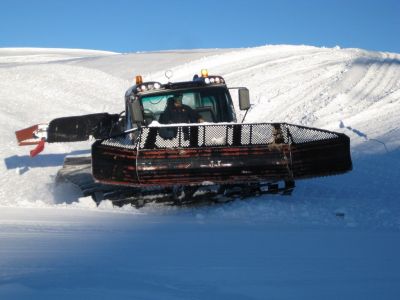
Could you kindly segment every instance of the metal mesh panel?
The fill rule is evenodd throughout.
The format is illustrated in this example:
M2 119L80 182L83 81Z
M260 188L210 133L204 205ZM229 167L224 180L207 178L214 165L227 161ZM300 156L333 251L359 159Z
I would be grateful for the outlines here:
M274 143L273 126L270 125L272 124L258 124L258 126L252 126L251 129L251 140L250 139L251 144L255 144L259 145L268 144Z
M292 143L296 144L300 144L315 141L322 140L326 140L338 138L339 136L337 133L319 129L299 126L295 125L287 124L285 124L285 128L286 127Z
M140 133L130 133L114 138L103 140L102 144L118 147L132 149L136 148L136 143L139 143L139 149L191 148L214 147L244 146L253 145L267 145L275 143L292 144L301 144L316 141L340 138L339 134L329 131L282 123L259 123L255 124L223 124L180 126L142 127Z
M136 141L138 137L138 133L126 133L128 134L121 135L117 137L106 139L102 141L102 144L105 145L109 146L116 147L131 149L135 149L136 147Z
M226 126L218 126L210 125L212 126L202 127L201 133L202 131L202 146L223 146L227 145L230 128Z

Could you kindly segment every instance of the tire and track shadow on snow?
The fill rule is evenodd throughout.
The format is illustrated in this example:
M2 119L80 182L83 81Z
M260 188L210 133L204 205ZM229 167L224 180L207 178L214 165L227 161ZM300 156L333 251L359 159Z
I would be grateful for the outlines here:
M361 138L365 139L365 141L371 141L376 142L382 144L387 154L389 151L385 143L377 139L372 139L368 137L368 135L357 129L353 128L350 126L344 126L346 125L342 122L344 121L340 121L339 127L342 128L344 128L351 131Z
M80 150L78 151L73 151L69 153L51 154L42 154L33 158L28 155L21 155L23 156L15 155L11 156L4 159L4 163L5 163L7 170L18 169L20 174L23 174L31 168L40 168L47 167L62 166L65 158L68 155L85 155L90 153L90 150Z

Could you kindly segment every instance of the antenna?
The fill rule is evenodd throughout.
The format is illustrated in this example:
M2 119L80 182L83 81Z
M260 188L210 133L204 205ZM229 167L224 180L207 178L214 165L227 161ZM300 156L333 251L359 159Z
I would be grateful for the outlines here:
M169 82L171 78L172 78L173 74L172 70L168 70L165 72L165 76L168 80Z

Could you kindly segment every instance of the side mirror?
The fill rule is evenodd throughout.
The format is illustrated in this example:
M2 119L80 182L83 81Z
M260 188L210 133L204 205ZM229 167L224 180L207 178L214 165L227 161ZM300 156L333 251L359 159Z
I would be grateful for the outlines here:
M131 108L132 122L135 123L142 123L144 122L144 118L141 105L140 104L139 100L135 99L136 100L132 100L131 104Z
M247 110L250 108L250 104L249 91L247 88L239 88L238 92L239 94L239 104L240 110Z

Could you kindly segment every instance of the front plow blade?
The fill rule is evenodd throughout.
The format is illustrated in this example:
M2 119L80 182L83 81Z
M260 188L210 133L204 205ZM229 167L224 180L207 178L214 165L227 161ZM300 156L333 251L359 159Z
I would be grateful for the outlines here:
M340 174L352 169L349 138L345 134L282 123L262 123L258 124L226 124L150 127L143 127L138 135L131 133L115 138L98 141L92 146L93 174L96 179L103 183L137 186L200 185L215 184L233 184L255 182L273 182L282 181L289 182L299 179Z
M118 123L119 118L118 114L99 113L97 114L92 114L80 116L65 117L52 120L49 124L47 142L51 143L58 142L69 142L86 141L91 136L98 139L107 137L112 135L114 132Z
M15 132L18 143L19 146L36 145L36 147L30 151L30 156L33 157L37 155L44 150L45 143L68 142L86 141L92 136L97 139L108 137L114 134L120 133L122 126L119 121L119 115L115 114L111 115L107 113L99 113L80 116L65 117L52 120L49 124L38 124Z

